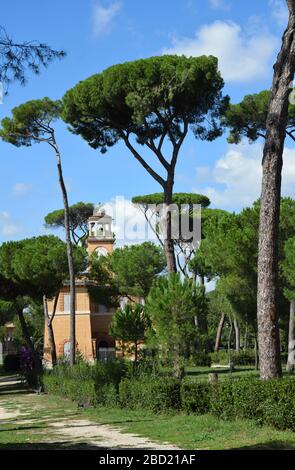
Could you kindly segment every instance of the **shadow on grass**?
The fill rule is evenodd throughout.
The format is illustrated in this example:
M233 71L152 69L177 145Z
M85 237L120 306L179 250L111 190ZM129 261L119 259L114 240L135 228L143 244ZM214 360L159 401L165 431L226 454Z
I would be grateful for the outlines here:
M268 441L270 442L266 442L258 444L240 447L234 447L229 450L294 450L295 448L295 443L291 444L290 442L280 441Z
M13 451L17 450L22 451L45 450L97 450L108 449L105 447L100 447L99 445L95 445L89 444L85 442L73 443L69 441L65 441L63 442L52 442L48 443L44 442L40 443L36 442L37 443L14 443L0 444L0 452L5 451Z
M30 426L22 425L17 426L17 425L13 428L2 428L1 426L0 433L5 432L20 431L24 431L38 429L47 427L47 426L40 424L35 424L37 425L31 424Z

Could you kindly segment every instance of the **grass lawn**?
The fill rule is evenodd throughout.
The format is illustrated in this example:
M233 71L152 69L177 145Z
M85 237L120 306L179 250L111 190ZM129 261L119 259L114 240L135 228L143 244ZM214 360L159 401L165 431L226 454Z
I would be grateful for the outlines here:
M17 393L11 394L4 393L0 394L0 408L12 413L17 409L21 412L15 417L8 417L0 421L0 449L11 448L24 448L47 449L52 447L51 441L58 441L59 436L54 435L54 430L48 426L48 422L59 421L66 419L88 419L101 424L108 424L120 428L124 432L142 435L155 441L174 444L183 449L295 449L295 434L290 431L280 431L267 427L261 427L252 421L240 420L230 422L220 420L210 415L198 416L172 413L156 415L145 411L135 411L123 409L90 408L80 410L74 402L58 397L46 395L28 394L25 390L21 390ZM63 448L73 448L70 442L61 444Z
M254 376L258 376L259 372L254 367L250 366L236 366L233 371L226 367L186 367L185 372L186 372L186 376L192 379L201 380L208 380L208 373L217 373L220 380L227 378L233 377L233 378L237 377Z

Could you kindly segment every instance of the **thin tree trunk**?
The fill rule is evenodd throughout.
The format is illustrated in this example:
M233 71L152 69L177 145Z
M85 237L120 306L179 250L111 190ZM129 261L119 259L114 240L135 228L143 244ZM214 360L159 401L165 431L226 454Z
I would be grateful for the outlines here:
M289 11L289 23L283 37L281 50L278 56L274 69L273 83L266 124L266 135L262 166L263 171L262 184L259 235L258 278L257 312L258 326L258 336L261 379L271 379L282 376L280 356L280 351L277 310L278 256L278 245L281 185L282 158L288 114L288 98L290 91L290 84L294 77L295 65L295 40L294 36L295 24L295 0L287 0Z
M44 295L43 298L43 308L44 312L45 322L47 328L49 344L50 346L50 350L52 366L54 367L57 363L57 358L55 341L53 328L52 323L55 313L56 308L57 300L54 301L54 305L52 314L50 319L48 312L48 304L46 295ZM55 298L56 299L58 298L58 294Z
M258 342L256 334L255 335L254 344L255 360L255 369L258 370L259 368L259 357Z
M215 342L214 351L217 352L219 351L221 340L222 332L225 320L225 314L226 313L222 312L219 322L216 334L216 338Z
M248 322L246 318L245 328L244 343L243 348L244 346L244 350L247 350L248 344Z
M290 375L293 371L294 367L294 339L295 317L295 299L290 300L290 313L289 320L288 341L288 358L286 368L287 371Z
M164 250L166 258L167 264L167 268L169 273L176 273L177 271L176 259L175 256L174 243L172 239L172 223L171 214L170 210L167 210L165 216L165 228L166 232L164 235ZM165 186L164 191L164 202L168 208L172 204L173 182L170 175L170 180L168 180Z
M73 365L75 364L76 351L76 339L75 316L75 278L73 258L73 251L70 233L70 222L69 207L67 193L63 177L61 161L61 157L56 142L55 144L55 148L57 156L57 165L59 181L62 193L64 206L64 219L66 236L67 254L69 271L70 285L70 359L70 364Z
M231 341L233 329L233 323L231 317L229 316L230 327L228 337L228 363L230 366L231 362Z
M234 318L233 325L234 325L235 337L235 349L238 353L240 350L240 331L238 323L236 319L237 318Z
M42 363L39 355L35 348L34 344L30 336L29 332L28 327L25 320L22 309L18 309L18 317L19 319L22 332L24 338L28 348L30 351L32 355L34 366L34 368L37 373L42 371Z

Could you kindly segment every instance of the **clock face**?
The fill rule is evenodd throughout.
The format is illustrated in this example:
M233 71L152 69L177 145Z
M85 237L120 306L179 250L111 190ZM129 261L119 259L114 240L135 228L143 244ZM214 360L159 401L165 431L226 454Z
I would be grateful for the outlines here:
M95 254L96 252L98 256L107 256L108 252L106 248L102 247L97 247L95 250Z

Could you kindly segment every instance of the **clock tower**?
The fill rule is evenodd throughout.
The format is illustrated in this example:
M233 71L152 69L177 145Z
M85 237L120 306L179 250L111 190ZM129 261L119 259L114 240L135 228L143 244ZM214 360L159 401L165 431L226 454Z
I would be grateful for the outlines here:
M88 228L87 251L90 256L94 251L99 255L103 255L105 256L113 251L113 247L115 240L114 234L112 231L112 217L106 214L103 209L94 210L93 216L88 219Z

